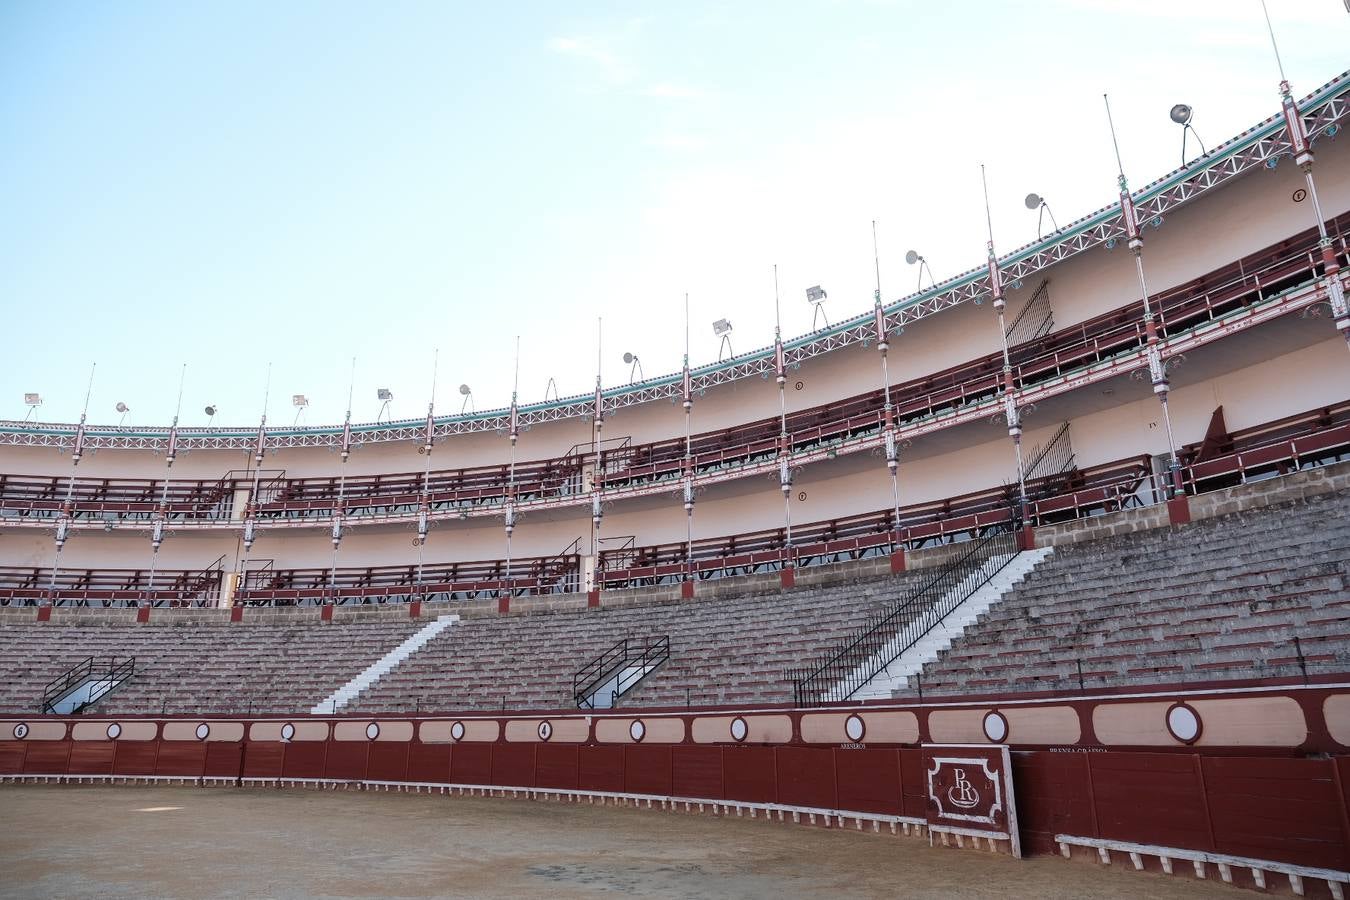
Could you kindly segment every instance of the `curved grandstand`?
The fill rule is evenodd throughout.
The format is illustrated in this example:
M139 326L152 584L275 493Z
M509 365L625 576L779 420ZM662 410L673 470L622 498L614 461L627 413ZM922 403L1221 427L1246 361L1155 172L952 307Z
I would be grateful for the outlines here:
M1262 887L1266 877L1318 880L1338 897L1350 859L1341 780L1350 746L1350 559L1350 320L1344 301L1350 215L1350 72L1179 169L1089 215L970 272L826 328L749 354L590 395L421 421L297 428L152 428L0 422L1 774L27 778L114 777L436 786L712 803L714 808L839 818L1038 850L1142 853L1170 872L1174 858ZM1021 815L964 826L933 812L920 785L938 744L1012 747ZM1170 796L1129 769L1143 757L1201 809L1203 821L1164 820ZM1312 781L1336 786L1258 826L1241 818L1273 795Z

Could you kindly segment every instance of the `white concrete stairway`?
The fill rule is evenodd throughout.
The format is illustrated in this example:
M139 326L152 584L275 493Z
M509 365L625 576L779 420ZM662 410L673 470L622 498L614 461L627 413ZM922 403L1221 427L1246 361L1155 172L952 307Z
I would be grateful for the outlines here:
M906 688L908 678L922 671L924 665L935 660L979 617L1000 601L1007 592L1053 552L1053 548L1046 547L1020 552L987 582L951 611L945 618L855 692L850 699L867 700L891 698L896 691ZM900 648L893 645L902 639L897 637L862 668L871 668ZM1006 557L988 561L974 577L984 577L984 573L998 567Z
M423 627L309 710L312 715L332 714L344 707L360 694L406 660L444 630L459 620L460 616L453 614L440 616Z

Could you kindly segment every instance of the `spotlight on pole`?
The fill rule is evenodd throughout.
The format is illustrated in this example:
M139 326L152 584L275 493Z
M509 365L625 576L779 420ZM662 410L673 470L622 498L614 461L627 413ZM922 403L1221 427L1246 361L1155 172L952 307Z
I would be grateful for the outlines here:
M828 318L825 314L823 308L823 303L827 298L827 293L821 286L817 285L807 289L806 294L807 301L813 305L813 322L812 329L817 330L817 317L824 317L826 326L829 326Z
M1038 240L1043 236L1042 225L1044 216L1048 214L1056 234L1060 230L1046 199L1034 192L1027 195L1024 202L1028 209L1038 211L1038 222L1037 226Z
M296 394L292 396L292 403L296 410L296 415L293 423L293 427L298 424L298 420L305 409L309 404L308 398L302 394Z
M393 398L393 394L391 390L387 388L377 388L377 399L382 403L375 422L379 422L384 413L388 411L389 405Z
M119 427L122 425L130 409L128 405L124 402L118 402L115 406L115 411L121 414L121 416L118 423Z
M43 400L39 393L33 392L28 392L23 395L25 404L28 408L28 412L25 417L24 422L28 421L32 416L37 408L43 404Z
M625 352L623 356L623 362L630 365L630 383L633 383L635 370L641 376L640 380L645 381L645 373L642 368L640 360L637 355L630 352Z
M461 384L459 387L459 392L464 398L461 408L461 415L463 415L466 409L472 402L472 391L468 384ZM476 413L476 407L472 410Z
M723 359L723 350L729 356L734 356L734 352L731 345L729 336L732 330L732 325L728 319L723 318L715 321L712 325L715 335L721 338L718 360L720 363Z
M935 280L925 257L914 250L909 250L906 255L906 263L912 265L919 264L919 276L916 290L922 290L922 276L925 269L929 270L930 286L935 286Z
M1207 154L1206 148L1192 125L1193 115L1193 108L1187 104L1176 104L1170 109L1169 117L1175 123L1183 127L1183 137L1181 155L1181 167L1186 166L1186 141L1187 133L1193 134L1200 145L1202 156Z
M214 417L217 413L217 407L214 405L209 405L204 408L204 412L208 417L208 428L212 424Z

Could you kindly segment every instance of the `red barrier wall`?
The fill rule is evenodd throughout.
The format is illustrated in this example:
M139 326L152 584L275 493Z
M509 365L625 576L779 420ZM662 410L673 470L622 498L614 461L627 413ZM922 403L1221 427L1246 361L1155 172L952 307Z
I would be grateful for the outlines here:
M435 744L412 741L174 741L156 740L0 740L0 774L153 776L452 783L616 792L780 804L922 818L928 812L921 749L916 747L831 747L678 744L610 746L508 742ZM1055 852L1054 836L1061 833L1215 852L1341 870L1350 868L1350 757L1306 758L1254 755L1231 756L1133 751L1067 752L1014 751L1012 764L1023 845L1031 852Z

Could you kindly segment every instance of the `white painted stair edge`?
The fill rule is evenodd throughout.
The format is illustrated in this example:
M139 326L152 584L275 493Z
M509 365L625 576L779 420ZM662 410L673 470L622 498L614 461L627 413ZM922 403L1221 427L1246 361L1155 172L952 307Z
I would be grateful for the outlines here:
M312 715L330 714L344 707L360 694L407 659L444 630L460 620L457 614L439 616L423 627L309 710Z
M964 633L965 629L996 604L1020 581L1053 552L1052 546L1020 552L996 575L951 612L947 617L857 691L850 699L865 700L891 698L896 691L908 688L908 678L920 672L926 664L934 661ZM889 646L880 652L888 655L894 650Z

